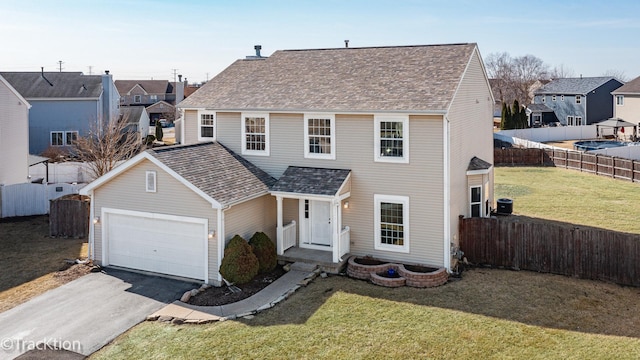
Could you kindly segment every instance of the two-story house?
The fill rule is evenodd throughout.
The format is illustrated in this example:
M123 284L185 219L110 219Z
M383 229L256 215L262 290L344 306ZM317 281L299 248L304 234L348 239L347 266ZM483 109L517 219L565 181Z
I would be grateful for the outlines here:
M546 107L551 110L562 125L573 126L590 125L611 118L613 114L613 102L611 92L623 85L622 82L612 77L581 77L577 78L566 78L554 79L534 92L534 103L539 105L535 107L530 107L532 122L548 117Z
M183 100L185 96L184 91L185 82L182 82L182 75L179 82L170 82L166 80L116 80L115 84L121 96L120 103L121 107L136 106L144 106L149 116L152 126L160 119L174 120L176 110L175 106Z
M29 163L29 110L31 106L19 92L18 92L0 74L0 185L7 185L27 182L29 173L28 169Z
M34 154L40 154L50 147L63 148L70 146L77 137L87 135L92 128L103 125L119 116L119 96L110 74L98 75L85 75L80 72L0 72L9 84L30 103L32 107L29 112L29 153Z
M626 83L612 92L613 98L613 104L614 112L613 117L622 119L630 123L636 124L640 124L640 76Z
M458 250L458 222L460 216L489 216L493 201L493 154L492 111L494 100L476 43L464 44L277 51L270 56L239 59L180 104L182 112L181 145L143 152L81 190L92 197L90 256L99 263L199 279L216 284L223 281L218 271L227 241L237 234L247 238L257 231L264 231L275 241L281 260L315 259L325 264L343 264L348 254L454 269Z

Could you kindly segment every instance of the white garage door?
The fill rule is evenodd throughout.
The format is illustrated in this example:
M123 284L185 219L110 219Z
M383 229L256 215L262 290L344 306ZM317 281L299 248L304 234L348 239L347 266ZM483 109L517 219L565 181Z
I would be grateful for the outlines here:
M206 280L207 232L207 219L190 218L128 211L105 212L105 241L103 245L106 249L106 263L111 265L197 279Z

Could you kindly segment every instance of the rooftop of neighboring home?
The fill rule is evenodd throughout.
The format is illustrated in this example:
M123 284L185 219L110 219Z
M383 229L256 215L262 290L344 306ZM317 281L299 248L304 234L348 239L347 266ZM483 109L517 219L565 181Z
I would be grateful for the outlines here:
M99 98L103 92L102 85L102 75L85 75L80 72L0 72L0 73L12 86L17 91L26 99L51 98Z
M133 123L138 123L139 120L145 110L145 106L129 106L127 107L121 107L120 110L121 118L125 121L130 124Z
M553 109L549 108L548 106L544 104L539 104L535 103L527 106L527 108L533 112L553 112Z
M475 43L415 46L376 47L297 50L280 50L267 57L256 57L238 60L178 105L183 108L198 107L214 108L220 110L271 110L298 111L312 109L318 111L336 112L340 111L351 112L392 111L405 110L415 112L442 112L447 111L474 51L478 48Z
M638 77L626 83L622 86L612 92L614 94L640 94L640 77Z
M569 94L567 95L580 94L585 95L603 85L611 80L620 81L610 76L605 77L590 77L568 78L564 78L554 79L534 92L537 94L548 94L552 95L557 94Z
M115 85L118 91L122 95L129 95L129 92L134 89L136 85L143 89L146 93L150 95L169 94L175 94L175 88L174 83L170 82L167 80L116 80Z

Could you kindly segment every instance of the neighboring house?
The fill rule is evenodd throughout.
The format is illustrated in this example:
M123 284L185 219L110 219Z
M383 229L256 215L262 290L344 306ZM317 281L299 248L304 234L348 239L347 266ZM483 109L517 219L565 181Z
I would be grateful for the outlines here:
M184 99L185 86L186 80L182 83L182 76L179 74L179 82L170 82L166 80L116 80L115 84L121 96L120 102L121 107L132 106L145 106L149 115L152 126L160 119L175 119L175 105L179 103Z
M112 76L108 74L100 75L85 75L80 72L0 72L0 73L32 106L29 112L29 153L34 154L40 154L50 147L63 148L70 146L77 137L86 135L91 129L105 124L119 116L119 95L113 83Z
M579 78L566 78L556 79L551 81L534 92L534 104L544 104L554 112L558 120L562 125L571 126L590 125L613 117L613 99L611 92L622 86L622 82L612 77L581 77Z
M5 78L0 75L0 185L7 185L28 182L29 169L29 110L31 106L18 91L17 92Z
M628 82L624 85L618 88L612 92L613 98L614 110L613 117L622 119L628 122L636 124L640 124L640 76Z
M537 104L533 103L535 104L530 104L527 108L527 112L529 119L529 127L537 127L553 125L557 124L559 122L553 110L544 104Z
M143 106L131 106L127 107L121 107L121 121L126 121L127 123L126 130L132 131L140 133L141 138L144 139L149 135L149 128L150 120L145 107Z
M489 216L493 202L493 149L492 112L494 101L476 43L445 45L277 51L270 57L238 60L179 105L184 114L181 128L183 145L144 152L81 190L92 197L91 257L103 265L114 265L200 279L220 285L222 279L218 271L227 241L237 234L247 238L257 231L265 231L276 243L280 259L301 260L311 253L324 264L342 264L349 254L455 269L458 251L458 222L460 216Z

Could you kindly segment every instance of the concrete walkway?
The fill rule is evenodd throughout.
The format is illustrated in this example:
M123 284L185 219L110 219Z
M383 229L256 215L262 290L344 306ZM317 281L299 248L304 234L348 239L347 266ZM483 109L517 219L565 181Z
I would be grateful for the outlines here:
M320 274L320 270L306 269L300 266L297 270L294 265L291 270L259 292L246 299L230 304L218 306L198 306L192 305L179 301L175 301L149 316L148 320L170 321L177 324L184 323L190 323L194 324L233 319L252 315L261 311L271 308L288 297L301 287L306 285Z

